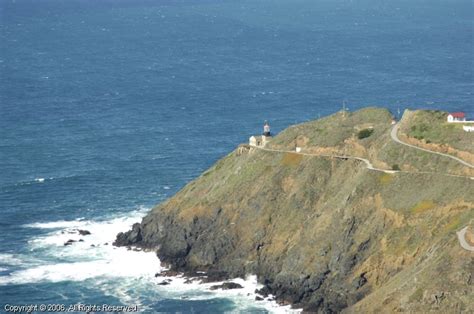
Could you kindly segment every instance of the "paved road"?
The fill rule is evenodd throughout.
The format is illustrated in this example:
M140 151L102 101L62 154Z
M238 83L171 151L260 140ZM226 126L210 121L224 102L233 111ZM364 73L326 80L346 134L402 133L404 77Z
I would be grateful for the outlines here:
M395 124L391 131L391 137L394 141L398 143L412 148L439 155L447 157L452 159L468 167L473 168L474 168L474 165L471 164L461 159L448 154L438 152L429 150L427 149L421 148L417 146L406 143L400 140L397 135L399 124Z
M465 249L469 251L473 251L474 253L474 246L471 245L466 241L465 236L468 228L467 226L457 232L458 239L460 243L461 246Z

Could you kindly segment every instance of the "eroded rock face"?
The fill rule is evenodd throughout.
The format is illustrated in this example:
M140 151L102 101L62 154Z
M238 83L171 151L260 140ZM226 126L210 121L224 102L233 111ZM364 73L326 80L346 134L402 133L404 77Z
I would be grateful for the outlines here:
M141 230L141 226L139 223L135 223L132 228L133 229L124 233L122 232L117 235L116 239L113 244L117 246L128 246L138 244L142 241Z
M281 304L287 303L314 312L338 312L345 309L358 312L448 310L453 306L462 309L473 305L473 300L465 297L469 280L459 280L460 275L472 272L468 252L457 246L455 232L457 227L474 218L474 186L463 178L408 173L388 174L369 170L359 161L312 157L257 151L246 155L238 151L229 155L188 185L169 200L153 209L140 224L135 224L131 230L118 235L114 245L131 246L155 250L161 261L171 266L172 270L199 276L199 271L206 271L207 281L219 281L254 273L265 287L258 292L263 296L273 294ZM382 146L389 135L379 132L376 125L374 134L359 145ZM438 303L425 301L439 291L445 292ZM282 142L276 137L272 143ZM287 139L297 138L286 134Z

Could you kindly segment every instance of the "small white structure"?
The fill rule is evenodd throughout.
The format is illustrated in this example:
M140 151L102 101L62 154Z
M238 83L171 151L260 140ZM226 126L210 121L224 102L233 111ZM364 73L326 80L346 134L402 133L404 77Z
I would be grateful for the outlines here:
M463 128L464 131L469 132L474 132L474 126L468 126L464 125Z
M454 113L449 113L447 117L447 121L448 123L459 122L464 122L466 121L465 114L464 112L452 112Z
M271 136L267 136L263 135L261 136L251 136L249 139L249 145L252 146L259 147L263 147L270 141L272 137Z
M302 149L301 147L296 147L295 150L297 153L300 153Z
M271 137L270 126L269 124L266 120L264 123L263 130L263 134L260 136L251 136L249 139L249 145L252 146L259 147L263 147L271 140L272 136Z

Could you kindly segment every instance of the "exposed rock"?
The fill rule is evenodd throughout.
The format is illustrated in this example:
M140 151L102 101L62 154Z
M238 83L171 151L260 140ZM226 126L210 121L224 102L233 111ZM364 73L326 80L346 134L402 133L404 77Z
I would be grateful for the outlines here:
M75 240L70 239L64 243L64 246L72 245L74 242L78 242Z
M465 176L472 176L472 170L444 157L421 152L394 142L390 136L392 115L385 110L369 108L353 113L339 113L327 118L291 127L274 137L268 147L281 150L293 150L298 138L304 137L304 152L324 155L318 157L253 149L251 153L242 148L222 159L170 199L156 207L130 230L117 236L114 245L155 251L161 262L170 267L169 276L181 274L207 282L222 281L255 273L264 287L256 292L266 298L271 294L282 304L298 305L308 312L331 313L343 311L362 313L403 311L419 312L463 310L474 307L473 299L464 297L470 289L472 266L467 252L458 245L454 231L474 218L474 182ZM366 164L359 159L326 157L330 155L358 156L370 159L374 166L390 170L390 165L397 164L410 172L390 173L367 169ZM357 132L370 126L374 129L370 137L361 140L357 139ZM443 128L443 140L460 136L457 129ZM412 130L408 122L402 121L401 130Z
M224 290L239 289L244 288L240 284L232 282L224 282L223 284L219 285L215 285L210 287L210 290L215 290L220 289Z
M160 285L168 285L171 283L167 281L163 281L157 284Z
M78 233L81 235L85 236L87 235L91 235L91 232L87 230L84 230L78 229Z
M120 246L129 246L137 243L141 241L142 239L141 232L141 228L139 223L137 223L132 226L132 230L122 233L122 232L118 234L116 239L113 245Z

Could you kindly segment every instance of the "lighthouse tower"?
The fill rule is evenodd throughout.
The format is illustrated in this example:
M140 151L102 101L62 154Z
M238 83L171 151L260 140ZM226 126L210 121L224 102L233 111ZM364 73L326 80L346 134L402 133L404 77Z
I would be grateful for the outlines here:
M250 146L259 147L263 147L271 140L272 136L271 137L270 126L269 124L266 120L264 123L263 130L263 134L260 136L251 136L249 139L249 144Z
M270 125L269 125L268 121L266 121L264 122L263 131L263 136L270 137L271 135L270 129Z

